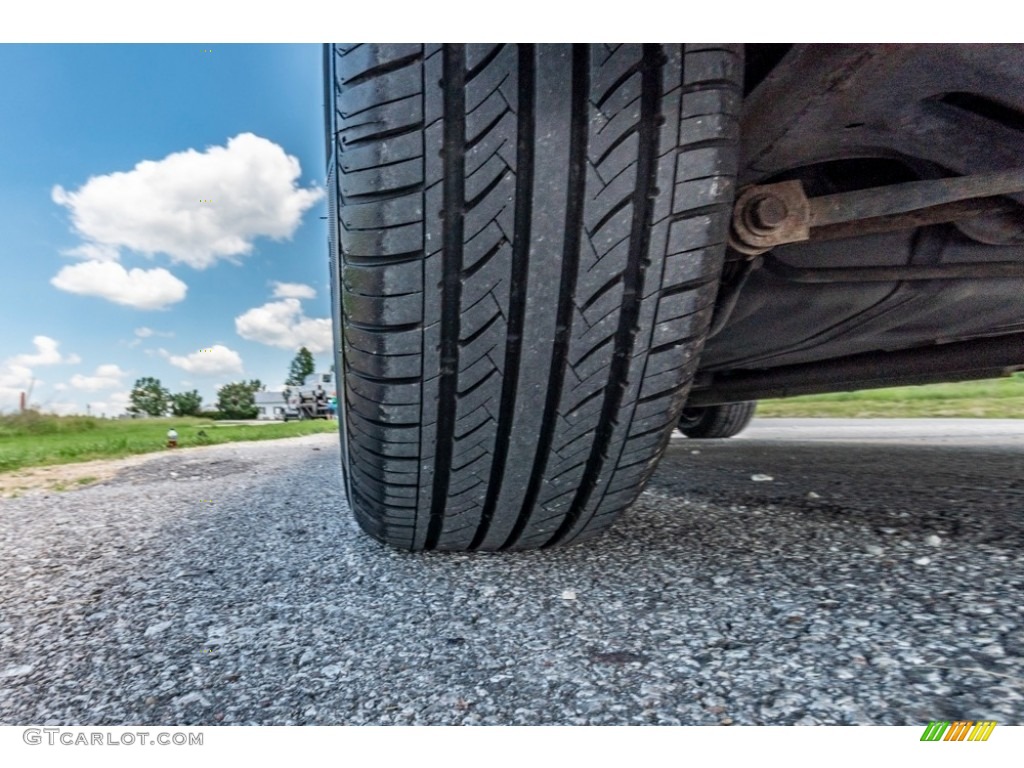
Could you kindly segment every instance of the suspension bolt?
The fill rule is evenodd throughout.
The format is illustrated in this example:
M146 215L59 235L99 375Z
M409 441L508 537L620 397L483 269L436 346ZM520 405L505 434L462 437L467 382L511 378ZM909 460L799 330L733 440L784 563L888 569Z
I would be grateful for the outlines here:
M785 203L782 199L774 195L768 195L752 201L751 214L755 225L762 228L771 229L779 226L787 217L789 212Z

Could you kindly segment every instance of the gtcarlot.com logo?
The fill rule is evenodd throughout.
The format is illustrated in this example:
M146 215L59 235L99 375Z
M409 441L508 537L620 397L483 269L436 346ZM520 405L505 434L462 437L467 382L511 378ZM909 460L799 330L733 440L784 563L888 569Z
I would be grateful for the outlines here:
M931 721L926 728L920 740L925 741L987 741L996 725L996 721L980 721L976 723L972 721Z
M29 745L102 746L127 746L131 745L154 746L203 746L203 733L177 731L173 732L128 731L117 733L106 731L83 731L70 730L54 727L45 728L28 728L23 731L23 741Z

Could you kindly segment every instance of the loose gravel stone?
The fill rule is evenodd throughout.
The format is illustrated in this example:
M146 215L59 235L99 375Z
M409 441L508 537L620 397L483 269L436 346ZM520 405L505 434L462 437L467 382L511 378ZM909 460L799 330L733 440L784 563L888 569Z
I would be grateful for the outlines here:
M735 440L706 442L697 460L684 440L674 441L645 493L609 535L583 546L513 554L407 554L384 547L358 531L342 499L337 438L321 435L282 441L215 446L154 457L84 490L0 500L0 724L726 724L918 724L933 719L991 719L1014 725L1024 721L1024 534L1019 491L1020 451L984 449L984 462L960 446L919 447ZM943 537L941 553L928 568L914 565L929 530ZM751 466L787 482L753 484ZM808 487L821 489L823 500L807 499Z
M25 664L27 665L13 666L8 668L0 672L0 677L5 678L19 677L20 676L27 675L33 671L34 666Z

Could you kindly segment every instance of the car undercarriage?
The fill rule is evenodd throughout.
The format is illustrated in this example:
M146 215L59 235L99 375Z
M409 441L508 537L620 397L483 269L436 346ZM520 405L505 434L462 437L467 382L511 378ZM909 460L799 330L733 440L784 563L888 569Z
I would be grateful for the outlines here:
M688 403L700 405L806 393L997 376L1024 365L1024 100L1024 47L1017 45L747 45L746 95L740 118L739 209L743 190L799 181L808 199L851 198L848 221L811 231L809 239L784 244L752 254L729 248L715 316ZM936 202L951 179L972 187L969 198ZM916 186L917 196L889 192Z

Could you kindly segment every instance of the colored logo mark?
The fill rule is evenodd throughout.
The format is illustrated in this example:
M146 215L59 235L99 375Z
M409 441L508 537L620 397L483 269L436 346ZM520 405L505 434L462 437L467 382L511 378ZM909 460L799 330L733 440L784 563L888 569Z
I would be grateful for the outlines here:
M997 721L980 721L976 723L972 721L930 721L920 740L925 741L987 741L992 732L997 724Z
M212 203L212 199L200 199L199 202L204 203Z
M211 352L213 351L212 348L206 348L198 350L200 352Z
M201 49L201 52L207 53L211 53L212 51L212 49Z

